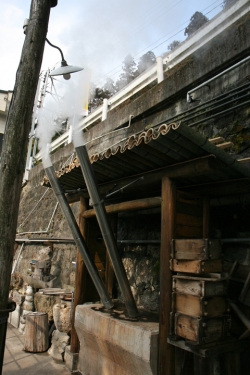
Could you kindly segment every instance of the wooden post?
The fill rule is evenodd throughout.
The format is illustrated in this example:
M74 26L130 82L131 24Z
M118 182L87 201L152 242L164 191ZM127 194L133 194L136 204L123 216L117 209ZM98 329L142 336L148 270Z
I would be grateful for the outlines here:
M75 328L74 324L75 320L75 312L76 306L85 302L86 288L86 279L87 271L85 266L81 254L77 249L76 260L76 267L75 282L74 303L74 307L72 313L72 323L71 340L71 344L70 351L73 353L79 353L79 340ZM80 204L79 223L79 227L84 239L86 240L87 226L87 221L83 217L83 213L87 208L87 200L80 196Z
M161 237L160 269L160 306L159 329L159 360L158 375L175 375L175 353L174 346L168 344L167 340L170 330L170 317L172 298L172 273L169 267L169 263L171 256L171 241L175 236L176 208L176 187L173 181L166 177L162 178L162 190Z
M1 157L0 170L0 276L0 312L1 310L0 318L2 318L3 312L7 307L12 263L18 213L22 182L26 158L27 148L33 108L43 55L45 40L47 32L50 13L50 7L56 5L56 1L32 0L30 10L29 23L23 47L19 66L17 71L14 89L5 129L5 135ZM4 351L5 337L5 325L0 323L0 352ZM2 363L0 363L0 373L2 368Z
M207 238L209 237L210 227L209 220L210 222L210 201L209 197L205 197L203 200L203 238Z

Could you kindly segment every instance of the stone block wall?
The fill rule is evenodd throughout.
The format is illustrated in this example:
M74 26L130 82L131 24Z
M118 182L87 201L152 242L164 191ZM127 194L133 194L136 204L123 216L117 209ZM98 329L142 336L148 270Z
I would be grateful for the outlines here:
M48 189L37 184L31 184L35 181L31 181L23 188L19 210L19 217L18 221L17 234L16 238L26 238L30 240L42 238L44 239L49 238L63 239L64 238L72 238L72 233L57 202L52 189ZM53 287L59 287L65 289L74 287L75 279L75 268L72 263L76 257L76 248L75 243L51 242L51 275L55 280ZM26 277L30 272L31 266L30 261L38 259L38 252L43 248L48 247L48 243L38 242L24 243L24 246L20 258L16 266L16 271L20 273L26 281ZM70 206L78 222L79 203L75 203ZM16 259L20 250L20 246L16 251L15 258Z
M150 311L159 312L159 293L160 287L159 282L160 260L160 245L161 219L159 210L146 210L132 213L123 213L118 216L118 232L117 234L118 246L133 294L135 298L137 305ZM129 243L121 243L122 240L132 241ZM135 243L141 240L145 243ZM118 291L119 298L122 299L122 297Z

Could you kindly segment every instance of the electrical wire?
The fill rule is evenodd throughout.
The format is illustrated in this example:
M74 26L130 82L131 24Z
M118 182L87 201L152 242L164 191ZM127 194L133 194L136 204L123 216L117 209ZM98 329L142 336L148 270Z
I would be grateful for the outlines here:
M160 46L173 38L185 30L185 27L180 30L176 33L172 35L170 35L173 31L184 25L186 25L191 20L187 20L179 26L172 31L168 33L164 36L160 38L156 41L152 43L136 54L135 56L139 56L140 55L147 50L149 50L153 51ZM120 72L122 72L122 65L119 65L104 75L98 78L99 81L103 80L106 76L112 77ZM204 14L206 15L210 13L215 9L221 6L223 3L219 2L221 3L219 4L210 10L206 13ZM158 45L154 46L156 43L166 37L167 35L171 36L160 43ZM203 12L210 7L216 3L222 0L217 0L214 2L208 7L202 10L202 12ZM134 59L134 61L140 60L138 59L141 57L137 57L139 58ZM152 48L150 47L155 46ZM119 69L118 71L116 70Z

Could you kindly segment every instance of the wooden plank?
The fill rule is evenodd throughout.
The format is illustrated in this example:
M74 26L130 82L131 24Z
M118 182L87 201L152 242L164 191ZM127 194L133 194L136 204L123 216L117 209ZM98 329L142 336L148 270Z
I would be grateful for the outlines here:
M160 263L160 305L159 328L159 358L158 375L175 375L175 368L174 347L167 342L167 336L169 335L171 327L170 315L172 296L172 273L169 269L169 263L171 256L171 241L175 236L176 210L176 187L173 181L166 177L162 178L162 209L161 240Z
M199 318L204 316L209 317L216 317L224 314L228 311L229 305L228 307L228 302L226 298L222 296L216 296L208 298L191 295L177 293L173 293L172 304L172 311Z
M194 345L203 345L207 343L218 342L216 341L226 339L229 337L227 335L230 329L231 324L231 320L229 315L222 316L210 318L199 318L186 315L179 313L175 313L174 324L174 333L178 336L185 338L185 340L192 341Z
M227 149L232 147L235 145L231 142L223 142L225 143L217 144L216 146L221 149Z
M222 272L222 261L220 260L181 260L171 259L170 262L170 269L175 272L181 272L199 274L204 274L211 273Z
M245 158L239 159L237 161L243 164L244 163L249 163L250 161L250 157Z
M74 324L75 318L75 310L76 306L85 302L86 292L86 279L87 271L85 266L81 254L77 249L76 260L76 265L75 284L74 301L74 305L72 313L72 321L71 340L71 344L70 351L73 353L79 353L79 340L75 328ZM87 200L81 196L80 199L79 225L80 230L83 237L86 241L87 224L86 220L82 216L82 212L86 210L87 206Z
M176 239L172 240L172 258L179 259L184 259L188 260L189 259L196 260L219 259L221 256L221 245L220 240L214 239L193 238L191 239Z
M227 279L205 278L197 277L181 276L173 276L173 292L186 294L203 297L209 297L217 295L225 295L227 292Z
M210 143L211 142L212 144L216 144L216 145L220 143L222 143L226 140L222 137L214 137L216 138L212 138L208 139Z

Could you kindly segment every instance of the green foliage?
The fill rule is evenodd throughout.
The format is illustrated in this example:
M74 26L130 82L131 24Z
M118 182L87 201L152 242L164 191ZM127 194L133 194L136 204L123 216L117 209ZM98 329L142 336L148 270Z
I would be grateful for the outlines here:
M123 62L122 69L123 71L120 76L117 82L116 83L117 91L118 91L133 80L136 76L136 64L132 56L130 54L126 56L124 61Z
M147 69L156 62L156 58L154 53L151 51L149 51L142 56L141 56L137 66L133 58L130 54L126 56L123 62L122 68L122 72L119 78L116 82L109 78L106 81L103 87L97 87L93 83L90 90L90 94L89 107L90 112L97 108L98 106L102 105L103 99L107 98L108 99L111 97L134 79L140 74Z
M155 54L151 51L148 51L148 52L141 57L140 58L137 67L137 73L138 75L142 73L146 70L152 65L156 62L156 58Z
M168 48L168 51L171 51L180 45L181 42L176 40L175 40L173 42L169 44L167 48Z
M208 18L200 12L199 13L198 11L194 13L190 20L190 22L188 26L187 26L185 30L184 35L190 36L191 35L202 26L207 22L208 22Z
M232 5L237 1L239 0L223 0L223 4L222 5L223 9L224 9Z
M112 80L107 80L106 84L101 88L99 87L97 87L93 84L91 84L90 95L90 99L88 104L88 108L90 112L97 108L98 106L102 105L103 101L103 99L107 98L108 99L113 95L115 91L114 90L112 94ZM109 86L109 90L108 88Z

